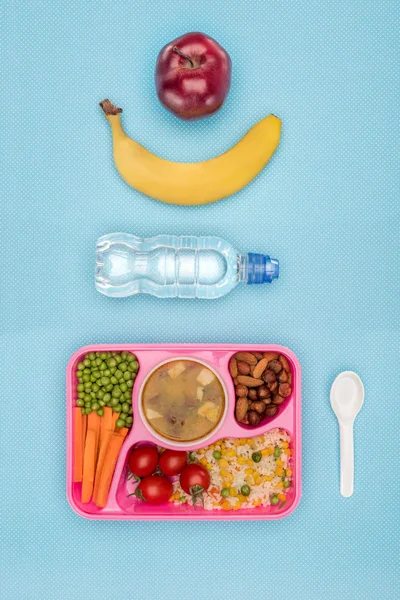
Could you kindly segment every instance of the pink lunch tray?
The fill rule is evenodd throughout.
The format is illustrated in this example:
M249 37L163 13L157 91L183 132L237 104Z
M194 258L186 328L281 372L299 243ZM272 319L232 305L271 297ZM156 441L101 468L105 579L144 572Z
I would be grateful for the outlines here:
M103 520L228 520L280 519L290 514L298 505L301 495L301 369L297 357L289 349L276 345L177 344L144 345L126 344L124 345L94 345L83 347L73 354L68 363L67 370L67 469L66 477L67 497L72 508L84 518ZM263 434L274 428L282 428L291 435L292 462L294 485L289 489L285 506L280 509L276 506L258 507L234 511L204 510L199 505L196 509L187 505L175 505L171 503L155 506L147 505L127 496L132 490L132 484L127 481L127 459L132 447L139 442L161 443L148 430L141 420L138 407L139 390L149 371L165 360L173 360L179 358L197 359L206 363L219 375L226 387L228 407L225 419L217 431L206 442L194 443L189 447L194 450L226 437L251 437ZM86 353L98 351L128 351L135 354L139 363L139 370L133 389L132 400L134 423L121 449L110 490L107 506L102 510L93 503L82 503L80 499L81 491L81 483L73 483L73 410L77 397L76 387L77 383L76 374L77 365ZM274 351L284 355L290 363L292 372L292 393L275 417L265 420L256 427L251 427L239 424L234 417L235 400L234 385L228 369L229 360L237 351ZM163 447L176 448L180 446L162 443Z

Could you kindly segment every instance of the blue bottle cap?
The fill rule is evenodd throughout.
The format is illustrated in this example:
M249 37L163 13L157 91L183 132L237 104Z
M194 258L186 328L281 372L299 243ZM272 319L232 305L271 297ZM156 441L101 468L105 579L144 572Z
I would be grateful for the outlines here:
M279 277L279 260L271 258L267 255L252 253L248 253L248 277L247 284L259 284L269 282L271 282Z

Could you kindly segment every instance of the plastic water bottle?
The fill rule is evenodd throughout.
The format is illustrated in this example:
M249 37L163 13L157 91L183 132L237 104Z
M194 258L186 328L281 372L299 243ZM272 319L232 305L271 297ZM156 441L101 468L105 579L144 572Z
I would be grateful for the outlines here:
M107 296L116 297L123 297L139 293L145 293L164 298L174 297L215 299L227 294L240 283L255 284L271 282L279 276L279 262L266 255L252 253L240 254L227 242L215 237L202 237L161 235L151 238L144 239L125 233L114 233L99 238L96 249L96 289Z

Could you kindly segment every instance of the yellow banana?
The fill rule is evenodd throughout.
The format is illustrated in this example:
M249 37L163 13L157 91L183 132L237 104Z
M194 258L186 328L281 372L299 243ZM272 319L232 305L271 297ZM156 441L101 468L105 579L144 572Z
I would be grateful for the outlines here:
M210 203L229 196L240 190L256 177L268 162L279 144L281 127L281 120L273 115L269 115L261 120L250 129L239 142L228 151L212 159L203 162L191 163L172 162L156 156L125 134L120 119L121 108L116 108L108 99L100 103L112 130L114 159L117 170L127 183L144 194L153 198L167 203L185 205L194 205Z

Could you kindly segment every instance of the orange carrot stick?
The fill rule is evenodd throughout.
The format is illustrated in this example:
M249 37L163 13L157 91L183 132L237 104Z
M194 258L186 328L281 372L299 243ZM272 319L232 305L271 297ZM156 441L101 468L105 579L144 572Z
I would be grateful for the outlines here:
M82 415L82 456L84 453L85 442L87 430L87 415L85 414L86 415Z
M113 415L112 409L109 407L104 407L104 413L101 418L100 433L100 445L96 469L94 489L93 492L93 501L96 502L97 495L99 487L101 473L106 455L109 441L114 430Z
M105 457L100 476L99 486L96 497L96 503L98 507L103 508L106 506L109 492L115 468L122 445L128 431L127 427L122 429L127 430L122 433L112 433L109 440Z
M96 411L92 411L88 416L87 425L87 431L91 430L95 432L95 465L97 462L98 453L99 449L100 427L100 422L101 418Z
M113 412L112 415L112 419L113 431L115 428L115 424L119 417L119 413L117 413Z
M74 450L73 455L73 482L82 482L83 464L83 417L82 412L80 407L74 407L73 412L73 446Z
M87 503L91 501L95 472L96 441L96 434L94 430L88 428L86 436L83 466L82 491L81 499L83 503Z

